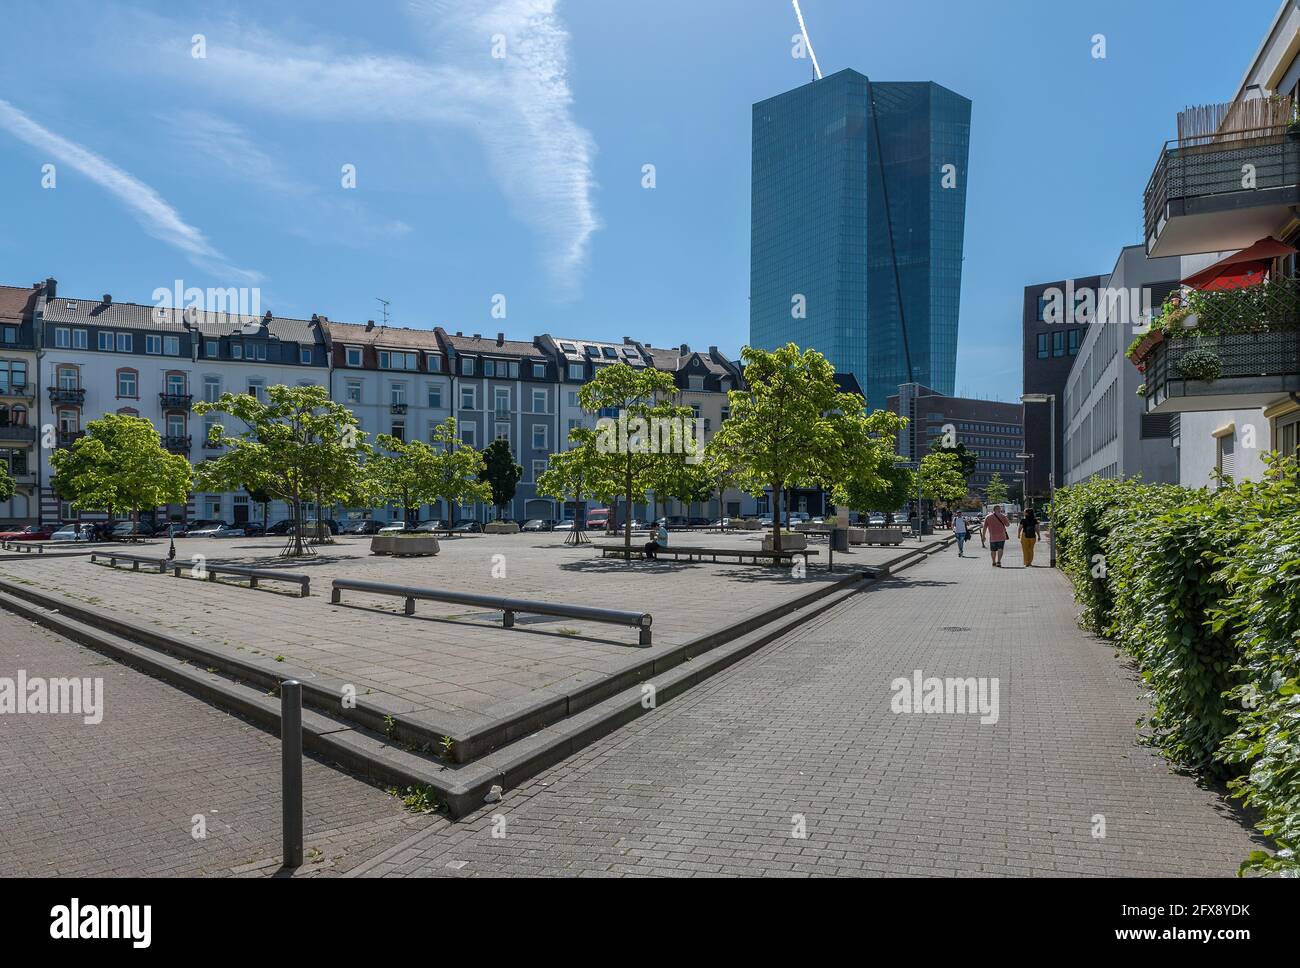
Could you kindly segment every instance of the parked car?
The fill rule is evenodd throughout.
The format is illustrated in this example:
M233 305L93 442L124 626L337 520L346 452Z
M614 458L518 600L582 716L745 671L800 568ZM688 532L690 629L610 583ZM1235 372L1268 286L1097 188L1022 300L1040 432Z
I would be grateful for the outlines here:
M688 527L688 519L683 516L667 516L660 518L656 524L663 524L670 529L680 528L684 528Z
M687 526L694 528L705 528L710 526L710 521L708 517L689 517L687 520Z
M11 541L45 541L50 539L55 530L50 527L32 524L19 529L13 529L0 532L0 540Z
M265 535L265 530L260 522L247 521L238 524L238 527L243 530L245 537L259 537Z
M881 512L871 512L867 518L867 525L874 528L886 526L886 515Z
M53 533L50 539L53 542L90 542L96 540L96 529L92 523L73 523L61 527Z
M461 519L456 522L450 530L454 533L478 533L482 531L482 526L478 521L471 519Z
M228 523L220 519L197 519L187 524L178 524L179 530L174 531L174 536L179 537L187 537L193 535L194 531L210 529L220 525L225 525Z
M607 508L593 508L586 511L586 528L590 530L600 530L608 528L611 514L611 509Z
M576 523L574 519L568 519L557 522L554 526L553 530L560 531L570 531L574 530Z
M213 538L232 538L245 536L244 529L223 523L197 529L193 529L188 532L188 537Z
M556 523L549 519L530 519L521 526L521 531L538 532L542 532L554 530Z
M154 527L146 522L134 523L130 521L122 521L112 527L110 535L114 540L118 540L151 537L156 533Z
M293 519L282 519L268 526L265 533L268 535L289 535L293 530L296 523Z
M365 535L374 535L379 533L381 529L381 523L372 519L365 519L361 520L355 520L344 523L340 533L344 535L364 536Z
M713 521L706 526L717 529L733 527L733 519L729 517L725 517Z
M429 519L419 523L414 530L419 533L433 533L444 532L448 530L447 521L440 519Z
M337 521L330 519L306 519L303 524L303 535L307 537L315 537L319 532L332 536L338 534L340 526Z

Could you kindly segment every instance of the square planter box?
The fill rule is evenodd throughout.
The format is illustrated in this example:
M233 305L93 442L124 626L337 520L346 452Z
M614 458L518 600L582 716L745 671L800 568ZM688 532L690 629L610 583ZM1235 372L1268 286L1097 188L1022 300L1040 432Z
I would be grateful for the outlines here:
M789 532L782 532L781 541L783 551L806 550L808 540L806 535ZM763 550L768 551L773 550L773 539L771 534L766 534L763 539Z
M371 538L371 554L401 556L428 556L437 555L440 549L438 539L433 535L378 535Z
M848 528L849 534L848 539L850 545L862 545L866 543L866 528L859 528L852 527Z
M909 532L900 528L866 528L864 536L864 543L869 544L892 545L901 545Z
M519 533L520 528L518 524L514 522L507 522L498 521L487 523L484 527L484 533L489 534L514 534Z

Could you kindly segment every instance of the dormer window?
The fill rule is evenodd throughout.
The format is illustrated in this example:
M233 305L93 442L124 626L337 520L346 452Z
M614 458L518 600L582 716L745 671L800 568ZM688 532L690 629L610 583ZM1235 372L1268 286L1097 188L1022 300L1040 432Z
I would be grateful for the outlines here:
M615 348L606 346L602 348L603 355L607 358L613 359L617 359L618 354Z
M346 365L353 367L358 367L362 366L362 351L361 347L353 346L346 346Z

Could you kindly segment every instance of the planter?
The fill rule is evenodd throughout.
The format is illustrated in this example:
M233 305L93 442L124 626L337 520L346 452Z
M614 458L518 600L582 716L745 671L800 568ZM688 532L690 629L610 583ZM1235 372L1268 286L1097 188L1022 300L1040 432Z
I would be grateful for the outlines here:
M742 530L757 530L761 527L758 519L752 518L746 519L733 520L732 527Z
M432 535L378 535L371 538L370 554L401 556L426 556L437 555L440 549L438 539Z
M850 545L862 545L866 543L866 528L849 527L848 530L848 540Z
M902 544L908 533L904 528L867 528L864 533L863 544L897 545Z
M1144 336L1128 354L1129 359L1135 363L1143 362L1153 349L1165 340L1165 334L1163 330L1152 330Z
M505 521L496 521L487 523L484 527L484 534L514 534L519 533L520 527L517 523Z
M781 550L785 551L804 550L808 547L808 540L806 535L787 531L783 531L781 535ZM763 551L773 551L773 537L770 533L763 537Z

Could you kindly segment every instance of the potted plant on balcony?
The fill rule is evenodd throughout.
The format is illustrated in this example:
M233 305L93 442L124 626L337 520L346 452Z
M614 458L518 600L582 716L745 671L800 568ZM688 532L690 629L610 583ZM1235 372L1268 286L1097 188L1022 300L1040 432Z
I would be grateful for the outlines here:
M1222 362L1218 355L1211 350L1198 345L1179 359L1175 365L1183 379L1204 382L1212 382L1218 379L1222 373Z

